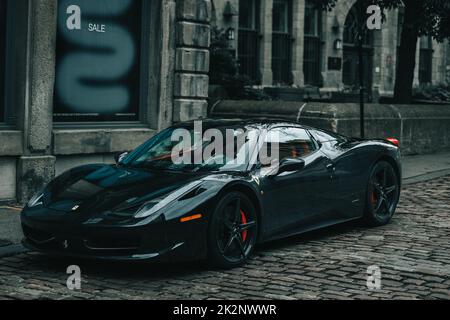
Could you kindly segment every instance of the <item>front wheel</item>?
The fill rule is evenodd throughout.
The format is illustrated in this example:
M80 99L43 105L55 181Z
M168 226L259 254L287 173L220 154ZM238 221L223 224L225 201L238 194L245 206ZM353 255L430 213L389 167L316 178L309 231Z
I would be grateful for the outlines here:
M392 165L385 161L379 161L373 168L369 179L366 204L366 209L364 219L367 224L371 226L381 226L390 222L395 212L399 200L400 190L398 177Z
M242 265L252 253L257 240L258 224L255 207L246 195L239 192L231 192L222 198L217 205L211 220L208 232L208 253L210 262L216 266L222 268L232 268Z

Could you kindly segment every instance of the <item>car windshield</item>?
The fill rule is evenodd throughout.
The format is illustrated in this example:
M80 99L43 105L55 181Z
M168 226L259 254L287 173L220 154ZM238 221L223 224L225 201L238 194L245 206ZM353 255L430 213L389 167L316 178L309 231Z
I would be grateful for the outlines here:
M120 165L137 168L190 172L237 171L241 172L247 170L250 157L256 146L258 134L258 128L242 128L230 126L200 127L194 125L167 129L158 134L121 160Z

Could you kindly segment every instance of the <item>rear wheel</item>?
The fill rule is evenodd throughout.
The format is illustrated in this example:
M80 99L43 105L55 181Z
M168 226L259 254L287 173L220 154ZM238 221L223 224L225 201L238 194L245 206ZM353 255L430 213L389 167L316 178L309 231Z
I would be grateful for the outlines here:
M221 198L213 214L208 233L208 248L209 260L216 266L222 268L233 268L241 265L246 261L253 251L257 237L258 225L256 211L254 205L244 194L237 192L233 192Z
M369 179L367 195L366 208L364 219L369 226L381 226L390 222L395 212L399 200L400 190L398 179L398 177L392 165L385 161L379 161L373 168Z

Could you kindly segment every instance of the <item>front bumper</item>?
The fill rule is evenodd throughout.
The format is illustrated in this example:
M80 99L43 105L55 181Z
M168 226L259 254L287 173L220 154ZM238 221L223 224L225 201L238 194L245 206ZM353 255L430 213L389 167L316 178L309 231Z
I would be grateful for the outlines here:
M156 221L147 225L132 226L126 225L85 225L80 223L57 221L45 221L22 214L22 226L25 237L23 241L24 246L34 251L53 256L74 257L86 259L122 261L165 262L198 260L206 257L207 221L200 220L182 223L178 220L170 221Z

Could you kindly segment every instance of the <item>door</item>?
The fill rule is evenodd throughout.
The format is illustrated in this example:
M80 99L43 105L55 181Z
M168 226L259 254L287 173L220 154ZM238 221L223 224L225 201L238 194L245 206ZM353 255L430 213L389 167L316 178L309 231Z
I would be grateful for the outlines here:
M367 174L372 154L368 154L364 149L358 148L354 149L347 139L336 134L324 132L319 130L312 130L311 132L315 138L322 146L320 151L330 159L330 165L329 167L332 171L331 191L328 195L326 201L331 204L326 218L331 221L340 221L353 219L361 215L365 202L365 198L367 186Z
M268 225L272 226L272 235L293 233L306 230L324 219L329 211L329 202L324 201L331 190L331 176L330 171L327 167L331 162L320 150L307 131L301 128L291 127L281 127L270 130L265 139L265 146L271 151L271 144L278 144L279 148L278 157L279 161L290 158L296 158L305 160L305 168L296 172L288 172L275 176L265 176L261 181L261 187L264 192L263 201L270 221Z

